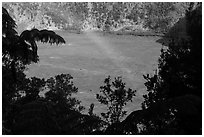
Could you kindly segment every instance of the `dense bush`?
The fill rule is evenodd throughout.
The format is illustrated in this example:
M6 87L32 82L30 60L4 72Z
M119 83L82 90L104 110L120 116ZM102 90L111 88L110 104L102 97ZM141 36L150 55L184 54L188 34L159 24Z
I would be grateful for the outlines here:
M183 17L189 3L162 2L60 2L54 3L3 3L3 5L7 7L13 16L16 20L18 24L22 24L22 23L28 27L32 27L34 26L38 28L46 25L42 22L49 22L47 27L56 27L66 29L72 28L77 28L81 30L96 29L105 31L114 30L129 25L140 25L148 29L158 32L165 32L177 22L179 18Z
M186 13L186 29L187 35L186 39L177 37L176 38L172 37L167 49L162 49L161 54L159 60L159 67L156 73L153 76L147 75L143 77L148 81L145 84L147 88L148 94L144 96L145 100L143 104L143 109L151 109L157 106L166 107L166 110L160 111L163 109L154 109L154 111L163 112L167 113L167 117L162 114L157 117L164 123L158 123L158 119L154 117L154 122L150 123L150 121L147 123L151 126L145 130L148 132L151 130L150 133L154 132L159 134L164 133L165 128L169 129L170 128L177 127L177 130L174 129L175 134L201 134L201 110L202 102L201 104L202 96L202 44L202 30L201 32L202 24L202 4L200 3L195 6L192 3ZM170 114L173 116L170 119ZM193 126L189 123L194 123ZM190 120L193 119L193 121Z
M132 101L132 98L135 96L136 90L128 89L125 88L125 83L122 82L122 78L120 77L115 78L115 79L112 83L110 76L104 80L105 85L100 87L101 91L100 89L101 94L97 94L96 97L98 101L102 104L106 105L108 111L105 113L101 113L102 118L111 125L111 124L118 123L119 123L126 114L127 111L124 110L125 105L130 101Z
M161 49L161 56L160 54L158 69L153 76L147 75L143 77L146 79L145 85L149 94L144 95L144 101L142 105L143 109L134 111L123 120L126 113L123 108L130 101L137 91L125 88L125 83L122 82L122 78L118 77L112 82L109 76L104 82L105 85L100 87L100 94L97 94L96 97L100 103L106 105L108 111L105 113L101 113L102 118L93 113L94 106L93 103L90 107L88 115L81 113L83 109L78 100L70 95L77 93L78 89L73 85L72 76L68 74L63 74L52 77L46 80L34 77L30 78L26 78L26 76L23 72L30 63L37 63L39 59L37 52L38 51L36 41L47 42L54 44L65 43L64 39L52 31L35 29L23 31L19 36L16 30L16 26L15 22L10 16L4 7L2 10L2 130L3 134L201 134L202 132L202 53L202 3L195 4L191 3L186 13L186 37L170 37L168 43L168 47ZM114 3L101 3L103 10L111 10ZM115 20L119 21L119 16L113 16ZM122 8L123 6L120 2L118 7ZM103 4L106 4L106 9L103 9ZM105 25L111 25L111 22ZM162 4L162 7L167 6Z

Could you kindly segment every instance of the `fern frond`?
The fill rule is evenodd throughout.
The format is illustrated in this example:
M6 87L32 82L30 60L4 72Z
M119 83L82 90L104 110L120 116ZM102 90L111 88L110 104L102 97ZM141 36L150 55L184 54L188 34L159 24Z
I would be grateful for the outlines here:
M18 51L20 52L21 51L22 56L26 57L26 60L31 60L35 62L36 62L38 61L37 48L38 50L37 46L36 41L39 41L44 43L57 44L57 45L61 43L65 43L65 41L61 36L57 35L54 31L46 30L39 30L35 28L31 30L26 30L21 33L19 43L20 46Z
M2 7L2 33L3 35L7 35L12 34L13 35L17 35L17 33L15 29L16 27L16 23L15 22L11 17L6 9Z
M33 29L31 30L26 30L21 33L20 38L29 42L30 44L33 41L40 41L44 43L57 44L57 45L61 43L65 43L65 41L61 36L57 35L54 31L47 30L43 29L45 30L40 30L40 31L37 29Z
M47 42L53 44L54 44L54 43L58 45L58 44L63 43L65 43L65 41L61 36L57 35L54 31L46 30L45 29L40 31L39 40L42 42Z

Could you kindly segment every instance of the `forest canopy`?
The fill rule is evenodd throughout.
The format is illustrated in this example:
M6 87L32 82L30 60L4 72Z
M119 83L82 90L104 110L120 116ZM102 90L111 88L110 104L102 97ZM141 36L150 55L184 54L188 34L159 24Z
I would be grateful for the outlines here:
M117 31L125 27L130 27L130 29L134 31L143 30L152 30L158 32L165 32L175 24L179 19L185 15L185 12L188 7L190 3L181 2L49 2L43 3L31 2L15 3L9 2L11 3L3 3L3 6L8 9L9 12L16 22L19 30L35 27L39 29L42 28L60 29L67 30L75 30L79 31L90 30Z
M80 101L71 95L78 93L78 88L74 86L72 79L74 78L69 74L59 74L53 77L47 79L34 77L27 78L24 70L32 63L38 63L39 59L37 42L44 42L58 45L66 42L63 38L53 31L45 29L35 28L28 30L23 30L20 34L16 30L18 20L12 18L6 8L2 7L2 130L3 134L18 135L18 134L41 135L70 135L74 134L87 135L93 134L102 135L119 135L127 135L138 134L142 135L169 134L175 135L186 134L197 135L202 134L202 33L202 3L186 3L182 4L178 3L48 3L47 10L45 3L23 3L27 6L22 6L22 2L9 5L4 5L9 9L14 5L18 7L12 12L17 14L21 5L21 9L26 8L37 12L29 12L34 23L37 20L42 21L41 14L47 11L50 7L55 8L57 6L66 8L72 5L69 10L73 11L69 15L79 22L75 28L80 28L87 17L91 20L96 20L95 24L97 28L102 28L106 31L118 23L125 23L121 19L133 20L135 24L143 22L149 30L167 31L171 25L168 19L169 11L174 11L176 5L180 4L178 9L184 6L188 5L185 14L185 29L187 37L170 37L166 47L161 49L161 53L158 62L158 67L154 74L148 74L144 76L147 93L144 97L141 110L133 110L125 119L121 119L127 114L123 107L136 95L136 91L126 87L126 83L123 82L121 77L116 77L113 81L109 75L104 81L104 85L100 87L100 94L96 94L96 99L102 104L106 106L108 111L99 115L94 114L94 103L90 104L89 112L86 114L82 114L83 107ZM47 91L43 97L39 94L43 89ZM99 11L103 17L97 19ZM80 11L76 9L80 7L85 7ZM175 31L170 28L169 34ZM135 6L142 10L134 10ZM132 11L139 12L132 15ZM24 16L24 10L20 13Z

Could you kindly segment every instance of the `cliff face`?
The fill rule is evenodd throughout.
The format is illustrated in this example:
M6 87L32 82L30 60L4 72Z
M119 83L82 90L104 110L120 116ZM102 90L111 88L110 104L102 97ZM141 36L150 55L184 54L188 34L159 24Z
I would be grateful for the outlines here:
M144 30L149 29L157 31L165 31L168 29L184 15L185 11L189 4L189 3L156 3L116 2L50 2L46 3L32 2L5 2L1 5L6 8L15 20L17 24L19 33L20 32L25 29L30 29L34 27L41 29L45 28L55 30L53 29L74 30L80 31L93 29L102 30L119 30L120 28L125 29L123 28L129 26L133 26L134 30Z

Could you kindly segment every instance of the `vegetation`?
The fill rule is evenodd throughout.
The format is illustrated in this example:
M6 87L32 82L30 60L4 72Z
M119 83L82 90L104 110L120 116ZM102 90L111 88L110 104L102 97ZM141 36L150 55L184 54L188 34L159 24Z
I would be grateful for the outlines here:
M19 36L16 30L16 26L15 22L10 16L6 9L2 7L2 115L2 128L3 134L92 134L202 134L202 75L202 3L190 4L185 16L186 24L186 37L169 37L168 47L161 49L161 54L159 60L158 69L153 76L147 75L143 77L146 79L145 85L149 94L144 95L144 101L142 104L142 110L138 110L134 111L122 120L126 113L124 107L135 95L136 91L131 89L126 89L121 77L117 77L113 83L109 77L104 80L105 85L100 87L101 94L97 94L96 97L100 103L106 105L108 110L106 113L101 113L102 118L93 113L94 104L90 104L89 114L81 114L84 108L76 98L72 97L72 94L76 94L78 90L73 84L71 75L67 74L61 74L46 80L34 77L30 78L26 78L24 71L29 64L39 62L37 51L38 51L36 41L44 42L52 44L56 44L65 43L64 39L53 31L33 29L23 31ZM118 8L113 8L115 3L101 3L102 5L96 5L108 12L101 18L107 21L102 20L100 24L110 24L110 18L119 21L120 17L127 15L115 16L109 16L112 11L116 15L118 9L123 9L123 3L118 3ZM153 6L155 9L152 15L159 16L155 7L163 7L160 9L165 9L167 5L161 3L149 4L149 3L144 6ZM160 18L155 25L149 25L153 28L157 27L161 29L163 25L159 23ZM161 21L167 15L166 11L162 10L162 16ZM167 3L171 10L173 3ZM136 6L128 3L130 7ZM81 7L87 4L81 3ZM142 17L138 16L135 20ZM145 5L136 5L140 7ZM148 10L153 8L144 8Z
M110 76L104 80L105 86L102 86L100 87L102 95L98 94L96 94L96 97L100 103L106 105L108 110L109 111L105 113L101 113L101 115L105 120L107 122L110 124L117 123L119 123L126 114L126 111L124 111L123 107L130 101L132 100L133 96L135 96L136 90L129 89L125 89L125 83L123 83L121 77L117 77L114 82L111 82L111 80Z
M147 88L148 94L144 96L145 100L143 104L143 109L150 111L155 111L159 114L149 119L152 121L146 121L146 126L145 132L150 134L154 133L159 134L170 134L167 132L171 132L173 134L201 134L201 124L202 96L201 98L202 92L202 69L201 71L202 65L202 37L201 39L202 33L201 29L202 27L202 17L201 10L202 12L202 7L201 3L197 4L196 6L192 3L186 13L186 17L185 17L187 26L186 27L187 37L173 37L169 44L167 49L162 49L161 52L158 69L153 76L148 75L143 77L148 81L145 84ZM168 128L169 131L165 132Z
M70 29L80 31L90 29L106 31L117 31L124 27L131 26L135 26L130 30L135 31L141 31L150 30L158 32L165 32L175 24L179 19L185 15L185 11L189 5L189 3L171 2L67 2L35 3L37 2L30 3L3 3L3 6L7 8L10 12L12 16L16 19L18 25L29 28L35 27L40 29L45 28L50 28L69 30L70 32Z
M48 113L44 109L49 106L45 105L51 101L52 107L63 107L76 108L75 106L80 104L80 102L74 98L70 98L70 95L77 92L77 88L73 86L73 83L69 80L73 78L68 75L61 75L51 78L46 81L43 79L35 78L35 77L28 79L23 72L26 68L26 66L33 62L36 63L38 62L37 47L36 41L46 42L59 44L60 43L65 43L64 39L52 31L44 30L38 31L40 30L35 29L23 31L19 37L15 29L16 26L14 20L10 16L6 10L7 9L2 8L2 45L3 49L2 54L2 72L3 85L2 89L3 121L3 132L7 134L44 134L54 134L52 133L58 129L53 130L53 131L49 129L50 123L48 127L44 125L54 117L49 116L45 120L43 114ZM48 89L45 97L40 96L41 91L45 91L43 90ZM39 133L35 133L41 126L45 126L46 130L40 130ZM32 115L39 111L41 112L35 116L39 123L36 120ZM64 91L58 89L62 88L61 84L64 84ZM42 104L42 107L39 107L41 100L43 100ZM81 111L82 107L79 107L77 110ZM26 110L25 115L20 115L25 112ZM24 131L25 125L27 130ZM37 123L34 127L33 123ZM30 105L34 107L29 108ZM65 81L65 84L61 82ZM70 106L64 106L68 104ZM55 122L50 121L54 124ZM56 98L58 100L56 103ZM37 118L42 118L40 120ZM47 103L43 103L45 101Z

